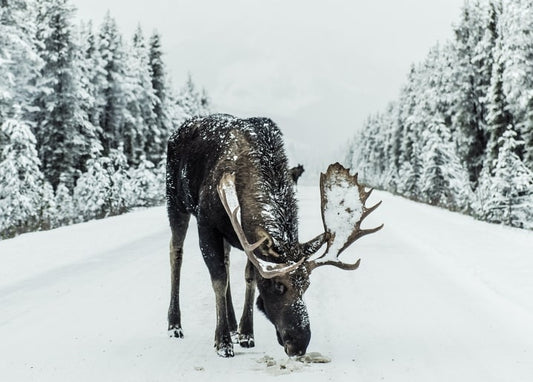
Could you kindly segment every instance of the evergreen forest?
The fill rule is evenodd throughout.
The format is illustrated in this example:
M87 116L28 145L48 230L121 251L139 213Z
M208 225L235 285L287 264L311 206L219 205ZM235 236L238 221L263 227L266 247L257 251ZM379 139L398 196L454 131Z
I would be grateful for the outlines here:
M180 89L174 89L166 70L161 37L156 31L147 38L139 25L133 36L124 37L109 13L97 28L90 22L75 23L75 10L68 0L0 0L0 240L25 232L45 229L123 213L135 207L160 204L164 197L166 140L168 136L185 118L209 113L210 103L205 91L199 91L190 77Z
M468 214L485 221L523 228L533 229L533 2L529 0L477 0L465 2L458 21L453 27L453 39L443 44L437 44L428 53L424 61L412 66L397 100L389 104L385 110L369 117L350 143L345 161L368 184L415 200Z

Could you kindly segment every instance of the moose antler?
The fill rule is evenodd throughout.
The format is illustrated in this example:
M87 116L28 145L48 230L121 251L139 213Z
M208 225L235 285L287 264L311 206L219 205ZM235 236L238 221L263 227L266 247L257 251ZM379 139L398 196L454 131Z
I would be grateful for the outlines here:
M240 206L236 191L234 174L224 173L217 188L220 199L229 217L235 232L248 258L260 273L262 277L268 279L288 273L299 267L305 260L304 258L297 262L292 264L268 262L259 258L254 254L254 250L260 246L268 238L264 236L260 240L253 244L249 243L242 228L240 216Z
M381 204L381 201L369 208L364 205L373 190L366 191L364 186L357 181L357 173L353 176L349 174L349 170L338 163L328 166L326 174L321 173L320 182L322 216L325 232L330 235L326 250L321 256L313 260L308 261L307 265L310 270L323 265L333 265L345 270L356 270L360 263L360 259L352 264L340 261L338 257L345 249L362 236L373 233L381 229L383 225L370 229L361 229L361 224L364 219ZM358 193L353 192L355 187Z

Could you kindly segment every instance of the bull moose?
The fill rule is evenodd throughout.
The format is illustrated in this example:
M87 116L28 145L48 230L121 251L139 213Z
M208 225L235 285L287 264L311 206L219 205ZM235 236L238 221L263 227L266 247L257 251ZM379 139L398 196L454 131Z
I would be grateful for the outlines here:
M341 252L360 237L378 230L383 226L365 230L360 228L361 221L380 204L367 208L364 203L370 194L341 164L331 165L320 181L322 216L325 231L305 244L298 241L297 205L280 131L271 119L263 118L239 119L229 115L218 114L205 117L196 117L185 122L169 139L167 158L167 206L172 236L170 244L171 284L171 297L168 315L168 330L171 337L183 338L179 301L180 272L183 253L183 245L191 214L196 217L201 252L210 274L216 298L216 318L215 347L218 355L231 358L234 354L232 338L243 347L255 347L253 331L253 303L256 286L258 290L257 306L274 325L279 343L289 356L305 354L311 335L308 313L302 297L310 285L309 276L314 269L323 265L331 265L347 270L356 270L360 263L343 263L338 257ZM232 301L229 282L229 254L231 246L243 250L248 258L245 273L246 288L243 314L238 327ZM319 256L313 256L326 242L328 248Z

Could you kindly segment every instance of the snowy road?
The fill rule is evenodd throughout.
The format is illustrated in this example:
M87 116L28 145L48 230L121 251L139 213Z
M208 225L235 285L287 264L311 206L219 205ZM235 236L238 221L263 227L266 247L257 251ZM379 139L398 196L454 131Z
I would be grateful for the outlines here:
M214 298L207 271L199 254L194 220L186 241L182 288L183 340L169 339L166 333L166 314L169 291L169 270L167 252L169 231L164 208L154 208L112 218L19 237L0 242L0 381L178 381L211 380L224 374L234 381L269 380L276 374L279 380L292 379L295 373L310 381L525 381L533 381L533 233L477 222L467 217L375 192L373 200L383 199L383 205L369 218L368 227L385 222L383 230L354 244L345 256L362 257L362 264L358 270L351 272L323 266L312 275L312 284L306 295L313 336L308 351L315 351L331 358L331 363L307 365L287 358L276 340L274 328L256 312L256 347L252 349L237 348L234 359L220 359L212 348L215 324ZM318 187L300 187L300 240L305 241L320 232ZM244 254L233 251L232 286L237 311L242 308ZM267 367L265 356L272 357L276 365Z

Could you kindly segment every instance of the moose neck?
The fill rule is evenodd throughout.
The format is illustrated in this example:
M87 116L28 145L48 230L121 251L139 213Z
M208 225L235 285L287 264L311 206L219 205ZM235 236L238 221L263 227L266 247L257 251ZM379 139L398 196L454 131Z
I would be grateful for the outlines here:
M250 150L250 154L245 160L251 162L240 167L237 177L237 184L241 184L239 197L242 208L241 212L242 226L247 236L252 240L260 239L260 229L264 229L273 239L274 249L283 256L296 252L289 249L298 244L298 213L294 189L289 178L287 168L287 161L284 153L260 152L264 150ZM282 261L298 259L283 258Z

